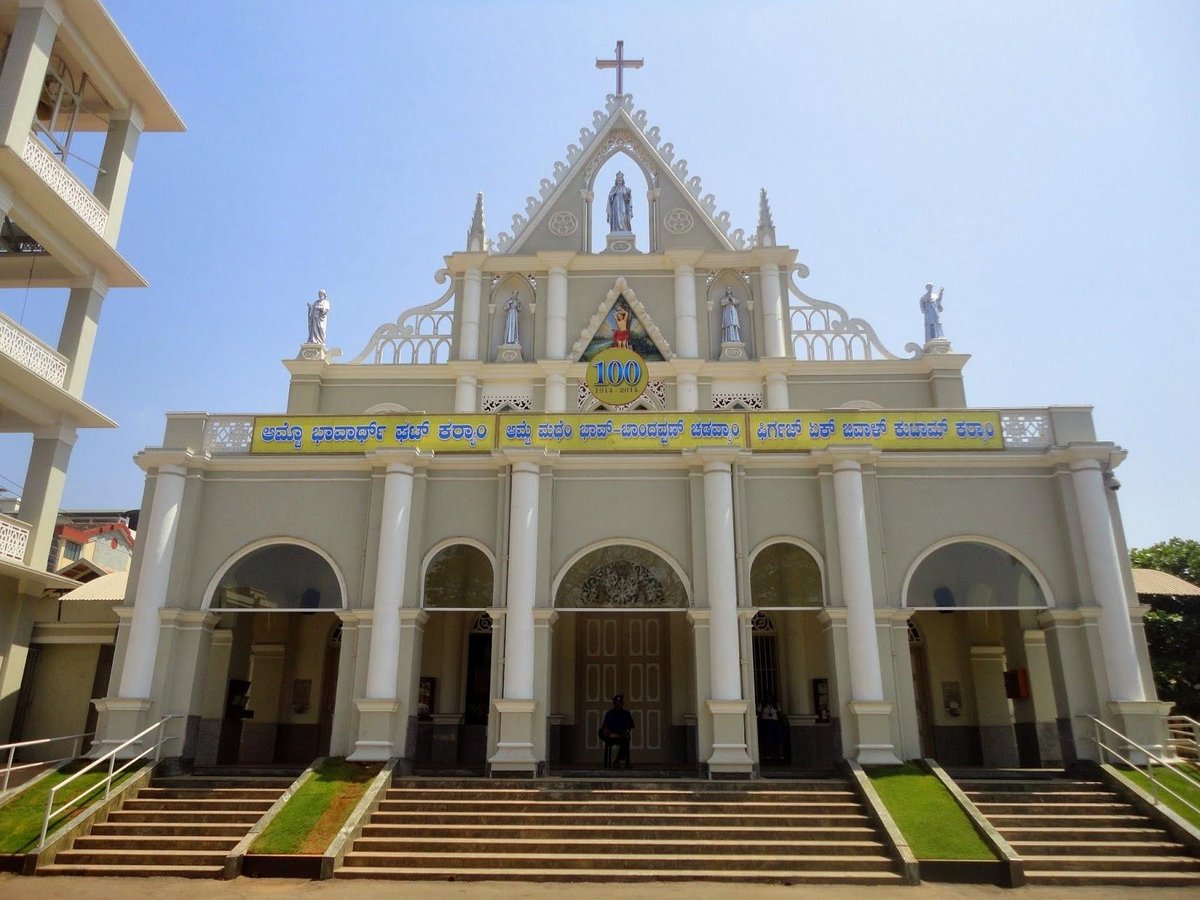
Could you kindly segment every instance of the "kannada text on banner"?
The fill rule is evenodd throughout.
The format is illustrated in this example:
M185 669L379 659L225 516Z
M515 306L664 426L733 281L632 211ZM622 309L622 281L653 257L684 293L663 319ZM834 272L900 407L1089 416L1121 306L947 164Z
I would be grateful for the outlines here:
M716 412L706 413L639 413L598 413L567 415L503 415L499 417L498 440L502 450L533 447L567 451L600 452L672 451L689 450L705 447L726 447L745 448L745 414Z
M361 453L381 449L414 449L438 452L478 452L494 450L496 417L492 415L463 414L454 415L309 416L255 417L251 452L266 454Z
M862 410L853 412L787 413L750 413L748 429L750 449L766 451L808 451L832 445L866 445L890 451L946 450L1004 450L1004 445L999 412L981 410L948 412L943 410L903 411Z

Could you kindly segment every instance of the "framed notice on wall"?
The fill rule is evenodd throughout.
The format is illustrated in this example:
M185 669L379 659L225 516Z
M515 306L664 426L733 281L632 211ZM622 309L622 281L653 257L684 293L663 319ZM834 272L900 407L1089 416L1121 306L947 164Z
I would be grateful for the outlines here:
M417 719L427 721L432 719L432 711L434 703L436 684L436 678L430 677L422 677L419 682L417 706Z

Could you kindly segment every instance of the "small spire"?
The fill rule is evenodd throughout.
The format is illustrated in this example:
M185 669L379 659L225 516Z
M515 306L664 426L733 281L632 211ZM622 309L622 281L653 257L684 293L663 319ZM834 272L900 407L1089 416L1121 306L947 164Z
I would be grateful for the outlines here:
M467 238L467 251L472 252L484 252L487 248L487 240L484 219L483 194L481 191L477 196L471 223Z
M759 218L757 230L757 246L776 246L775 229L766 190L764 187L760 191L759 206Z

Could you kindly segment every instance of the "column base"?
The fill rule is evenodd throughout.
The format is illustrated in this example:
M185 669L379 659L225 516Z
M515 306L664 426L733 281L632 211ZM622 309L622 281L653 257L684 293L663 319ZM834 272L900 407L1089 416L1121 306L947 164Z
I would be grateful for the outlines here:
M1160 758L1165 758L1169 746L1168 739L1167 717L1174 704L1169 702L1143 701L1113 701L1108 704L1108 723L1134 743L1144 748ZM1144 753L1136 748L1126 745L1115 748L1136 765L1145 765L1148 761ZM1107 745L1113 746L1119 741L1115 736L1101 730L1100 740Z
M847 704L856 727L857 739L853 758L862 765L899 765L902 761L897 757L891 737L890 718L893 704L881 701L851 701Z
M395 755L395 721L399 706L398 700L388 699L356 698L355 703L359 713L359 735L352 752L347 758L350 761L386 761Z
M110 697L92 700L101 721L96 733L103 736L96 740L87 754L87 758L96 759L108 753L151 725L148 714L153 702L148 698L128 698ZM138 742L120 751L119 758L131 758L142 752L145 746ZM155 734L150 737L156 741L159 736Z
M537 703L535 699L493 699L493 708L499 719L498 738L495 752L488 762L490 772L519 773L536 776L540 767L533 754L533 718Z
M732 774L750 776L754 774L755 765L748 753L745 723L749 705L748 701L707 700L706 705L712 717L713 733L712 754L705 764L710 777Z

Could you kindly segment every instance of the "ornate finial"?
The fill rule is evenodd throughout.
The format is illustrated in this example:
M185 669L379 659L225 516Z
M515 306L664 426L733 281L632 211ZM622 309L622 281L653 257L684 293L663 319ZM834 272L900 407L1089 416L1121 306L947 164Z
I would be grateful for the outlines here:
M483 192L479 192L477 196L471 223L467 238L467 251L472 252L484 252L487 248L487 240L484 219Z
M759 206L759 218L757 230L757 242L759 246L776 246L775 230L766 190L763 187L760 191Z

